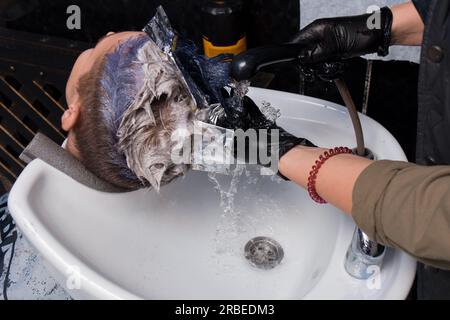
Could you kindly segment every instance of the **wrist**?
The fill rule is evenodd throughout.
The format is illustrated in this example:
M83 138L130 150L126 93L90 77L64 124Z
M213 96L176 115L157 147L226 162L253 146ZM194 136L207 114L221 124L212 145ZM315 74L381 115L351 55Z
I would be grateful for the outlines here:
M389 48L391 44L392 40L393 13L389 7L384 7L380 9L381 23L381 41L377 50L377 54L380 56L387 56L389 53Z
M393 21L392 25L391 38L391 45L420 45L422 42L424 27L423 22L413 3L411 2L403 4L392 7Z
M325 149L314 147L299 145L292 149L280 158L278 166L279 173L284 177L288 178L289 180L294 181L305 187L307 183L308 175L309 170L315 160Z
M277 130L278 134L278 139L272 140L272 136L270 142L275 144L279 147L278 152L278 156L280 160L284 155L297 146L316 147L313 143L306 139L298 137L290 133L284 129L276 125L273 129Z

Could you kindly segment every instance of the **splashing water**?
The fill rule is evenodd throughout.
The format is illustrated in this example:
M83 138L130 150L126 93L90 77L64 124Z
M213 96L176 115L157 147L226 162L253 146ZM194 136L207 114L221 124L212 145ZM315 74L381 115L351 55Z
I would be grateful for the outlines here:
M244 231L240 222L241 215L239 211L235 210L235 196L238 190L238 186L242 175L245 169L245 165L237 165L232 171L230 176L226 180L225 182L219 180L216 173L212 172L208 173L209 180L213 183L215 188L219 195L220 203L219 202L220 207L223 211L218 226L216 227L215 246L215 253L221 255L232 255L240 247L235 245L233 240L237 238Z
M264 101L262 101L262 105L260 109L263 115L269 120L273 122L277 122L275 121L281 116L281 112L280 109L278 109L272 106L270 102Z
M220 198L220 206L224 211L226 213L233 213L234 196L237 192L237 187L241 176L245 167L245 166L239 164L232 172L231 177L231 181L228 190L224 190L217 178L215 173L211 172L207 174L209 178L215 185L215 189L219 192Z
M283 215L279 202L268 195L265 185L274 183L274 179L259 174L259 169L244 165L241 165L234 168L229 176L213 173L208 173L209 180L214 184L214 188L217 192L219 199L219 206L222 212L216 227L214 239L214 251L212 255L212 260L216 265L220 266L219 272L234 272L239 264L236 264L237 259L242 259L243 244L249 239L253 237L262 235L272 237L276 235L276 230L283 230L279 224ZM277 177L275 181L282 180Z
M241 116L245 113L244 107L243 100L247 93L249 89L250 83L249 81L242 81L240 82L235 82L231 84L232 95L228 100L227 98L227 103L223 105L225 112L232 122L234 122L238 127L243 124L241 124Z
M235 96L240 98L242 100L244 97L248 92L250 84L250 81L246 80L239 82L235 85Z

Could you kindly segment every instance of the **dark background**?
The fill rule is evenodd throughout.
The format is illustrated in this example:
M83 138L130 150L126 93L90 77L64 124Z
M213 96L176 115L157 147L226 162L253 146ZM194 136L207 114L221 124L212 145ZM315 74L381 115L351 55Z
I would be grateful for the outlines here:
M165 0L159 1L147 0L0 0L0 11L3 6L3 20L10 20L5 22L8 28L80 41L93 43L100 37L110 31L116 31L141 30L148 21L154 14L157 6L163 5L175 29L200 45L202 22L200 11L202 0ZM287 41L298 28L299 24L299 1L293 0L280 1L276 0L243 0L249 44L250 47ZM67 16L66 10L69 5L78 5L82 13L82 30L67 30L66 25Z

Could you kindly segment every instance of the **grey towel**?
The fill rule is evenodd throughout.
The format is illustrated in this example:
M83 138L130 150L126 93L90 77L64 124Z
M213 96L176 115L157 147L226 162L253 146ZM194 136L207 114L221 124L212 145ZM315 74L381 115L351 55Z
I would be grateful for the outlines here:
M28 163L37 158L38 158L64 173L80 183L88 187L99 191L108 192L127 192L99 178L91 172L87 170L85 166L77 159L70 154L70 153L41 133L38 133L25 149L20 156L20 159L27 163Z

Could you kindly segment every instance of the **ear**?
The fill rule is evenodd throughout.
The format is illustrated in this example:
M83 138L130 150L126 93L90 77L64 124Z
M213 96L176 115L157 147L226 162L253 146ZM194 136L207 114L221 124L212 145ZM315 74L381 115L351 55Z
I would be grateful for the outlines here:
M68 109L66 110L62 116L61 121L62 129L66 131L69 131L73 129L77 122L79 118L80 114L80 107L79 103L74 103L69 105Z

